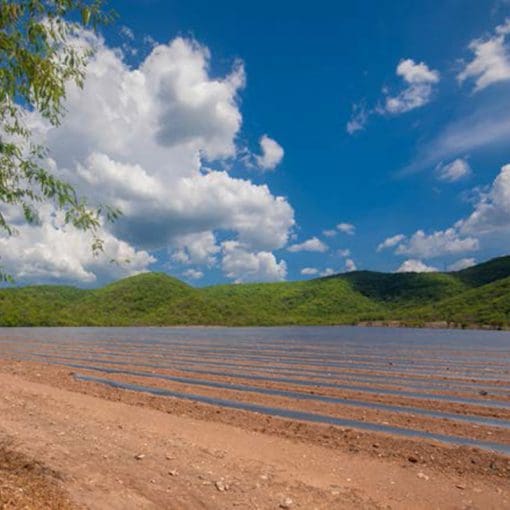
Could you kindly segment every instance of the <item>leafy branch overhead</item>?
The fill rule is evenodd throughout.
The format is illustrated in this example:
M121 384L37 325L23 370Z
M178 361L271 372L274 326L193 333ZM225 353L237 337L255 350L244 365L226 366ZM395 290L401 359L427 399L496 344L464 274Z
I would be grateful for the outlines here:
M106 205L91 207L84 198L79 196L71 185L50 172L45 165L47 150L33 140L32 133L26 122L27 115L31 112L36 112L54 126L59 124L65 112L64 102L67 84L73 83L80 87L84 85L85 69L92 50L76 44L76 35L85 28L94 29L111 21L114 15L110 12L104 12L104 0L0 0L0 222L0 228L6 236L17 232L11 221L9 211L13 208L21 210L25 221L33 223L38 221L37 210L41 203L50 202L58 209L64 212L65 221L79 229L92 232L94 236L92 248L95 252L102 251L102 240L96 235L102 218L110 221L116 219L120 212Z

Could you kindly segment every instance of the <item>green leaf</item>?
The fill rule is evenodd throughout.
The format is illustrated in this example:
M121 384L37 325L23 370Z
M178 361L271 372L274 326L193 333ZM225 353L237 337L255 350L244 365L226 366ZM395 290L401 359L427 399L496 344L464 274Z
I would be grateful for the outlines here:
M91 12L89 8L85 7L86 8L83 8L81 13L82 17L82 22L85 26L89 24L91 15Z

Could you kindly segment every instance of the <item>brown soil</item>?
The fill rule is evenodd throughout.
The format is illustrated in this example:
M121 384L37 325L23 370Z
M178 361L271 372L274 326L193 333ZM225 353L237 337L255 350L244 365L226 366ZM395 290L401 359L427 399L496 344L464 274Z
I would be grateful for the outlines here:
M444 434L474 438L489 441L497 439L498 443L510 443L510 430L506 429L479 425L434 418L425 417L411 412L403 414L333 403L328 403L237 391L226 388L220 390L223 399L254 403L270 407L285 408L337 417L410 428ZM211 397L218 397L218 389L173 382L157 378L150 378L118 374L110 375L95 371L79 370L78 373L112 380L126 382L138 385L161 388L182 393L195 394ZM476 415L479 408L467 405L457 406L445 403L440 410L448 412L457 411L461 415L467 414ZM438 410L436 402L419 401L417 407L423 409ZM278 385L279 389L302 392L312 394L314 390ZM389 404L400 405L404 403L400 397L386 398L383 402ZM500 414L493 411L486 413L499 418L510 418L508 411L503 409ZM355 394L340 394L334 393L334 397L357 398L370 402L367 398L362 398ZM85 385L77 381L76 387ZM317 391L320 395L325 393ZM373 399L376 403L381 401Z
M70 510L77 507L70 500L62 486L62 480L60 475L39 462L15 450L14 446L4 439L0 446L0 509L5 510L11 509L42 510L50 509L63 510Z
M179 400L111 389L101 385L76 381L68 368L25 362L0 362L0 436L10 440L9 448L1 450L1 483L8 479L11 488L23 488L23 500L12 500L7 508L69 508L63 488L74 505L97 509L164 508L176 509L277 508L289 497L295 509L408 508L496 509L510 507L510 460L505 457L469 448L453 448L431 442L418 441L327 426L308 424ZM156 380L144 380L145 385L154 387Z

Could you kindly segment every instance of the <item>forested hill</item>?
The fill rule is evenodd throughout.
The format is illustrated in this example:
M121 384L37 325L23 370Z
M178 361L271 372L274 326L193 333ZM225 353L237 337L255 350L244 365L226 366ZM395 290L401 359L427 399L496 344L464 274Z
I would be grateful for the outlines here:
M18 287L0 289L0 326L123 326L146 325L228 325L354 324L369 322L394 322L417 326L433 322L446 322L459 326L477 326L510 327L510 256L495 259L458 272L442 273L386 273L360 271L305 281L273 283L224 285L196 288L163 273L146 273L124 279L98 289L86 290L63 286L40 286Z

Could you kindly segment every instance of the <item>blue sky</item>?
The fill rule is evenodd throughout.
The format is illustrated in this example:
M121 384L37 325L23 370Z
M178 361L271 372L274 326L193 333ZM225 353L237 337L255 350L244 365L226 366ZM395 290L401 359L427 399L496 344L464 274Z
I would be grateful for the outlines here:
M508 252L510 220L510 150L510 2L504 0L366 1L269 2L124 0L111 3L119 15L117 23L104 31L97 60L90 70L94 80L84 90L96 103L98 117L108 110L112 120L102 136L114 139L124 132L116 119L144 110L144 101L150 102L152 118L162 119L154 133L154 141L169 152L144 150L146 129L130 144L134 153L96 140L102 124L92 133L77 129L74 118L95 126L95 117L80 106L86 100L75 91L70 95L69 120L46 140L54 156L53 165L87 195L105 197L126 210L118 225L106 227L113 254L130 259L129 267L112 270L82 254L81 241L57 263L50 261L41 248L36 257L32 252L11 266L23 282L68 281L89 286L141 270L163 270L198 285L229 281L256 281L306 278L358 268L384 271L459 268ZM154 166L159 190L168 182L167 198L155 192L154 201L183 203L182 208L149 209L149 198L133 198L144 186ZM188 188L176 175L187 178L199 171L202 197L185 195ZM144 73L144 94L134 87L127 100L115 105L115 85L126 91ZM55 245L55 241L27 230L28 243L16 245L18 255L37 243ZM180 77L187 70L205 64L206 74L201 85ZM214 98L204 110L177 103L202 98L203 85ZM133 184L129 192L111 184L120 176ZM158 60L151 56L158 44L171 50ZM129 126L152 125L145 117L135 118ZM198 167L185 172L193 157L201 159ZM186 52L175 71L173 59ZM193 88L197 96L189 100L186 90ZM214 200L221 202L222 217L214 206ZM239 200L226 199L227 188ZM224 88L212 93L215 81ZM202 204L211 198L211 211ZM160 87L151 90L150 79Z

